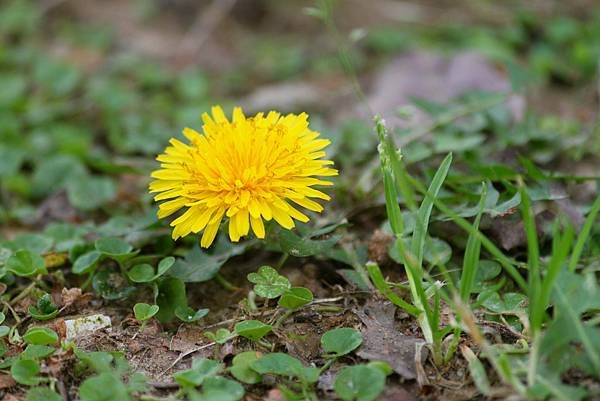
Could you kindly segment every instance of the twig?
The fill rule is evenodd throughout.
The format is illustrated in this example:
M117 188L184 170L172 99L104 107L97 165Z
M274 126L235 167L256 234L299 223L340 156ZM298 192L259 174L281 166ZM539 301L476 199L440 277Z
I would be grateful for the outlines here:
M205 344L201 346L181 353L176 359L168 368L163 371L161 375L163 375L173 368L174 367L182 360L187 356L204 349L214 346L217 342L210 342L212 343Z

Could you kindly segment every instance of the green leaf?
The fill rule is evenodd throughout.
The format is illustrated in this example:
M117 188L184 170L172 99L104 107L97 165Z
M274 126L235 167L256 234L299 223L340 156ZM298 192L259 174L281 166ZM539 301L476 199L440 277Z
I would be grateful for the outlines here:
M72 271L76 274L80 274L91 273L97 266L102 255L98 250L93 250L85 253L78 257L73 265Z
M379 267L375 262L368 262L366 266L369 276L377 289L380 292L390 301L395 305L401 308L410 314L416 317L420 314L420 310L397 295L390 287L383 276Z
M591 230L594 225L596 220L596 216L600 213L600 196L598 196L594 202L586 218L584 225L581 230L575 243L573 251L570 258L568 267L569 271L573 272L576 268L584 248L584 246L589 237Z
M67 193L69 201L76 208L86 211L95 209L111 201L116 196L116 189L115 185L111 179L107 177L98 177L82 175L71 178L67 184Z
M55 318L58 314L58 309L53 312L47 313L41 313L39 309L32 305L28 309L30 316L36 320L42 321L51 320Z
M56 343L59 341L59 337L57 333L53 330L45 327L30 327L27 331L23 337L24 341L29 344L40 345L51 345Z
M144 283L153 281L155 277L154 269L151 265L147 264L138 264L129 269L127 273L130 280L137 283Z
M479 265L476 271L474 283L472 288L472 292L478 293L484 291L489 285L485 282L495 278L499 275L502 270L501 265L497 261L491 260L480 260Z
M321 343L323 350L327 353L333 354L337 357L348 354L353 351L361 345L363 339L361 333L355 329L351 328L338 328L326 332L321 338Z
M481 393L485 395L489 395L491 390L489 380L486 373L484 365L482 363L468 346L464 345L461 345L460 349L464 358L467 360L470 374L477 388Z
M255 284L254 287L254 292L259 296L270 299L279 297L289 289L291 285L288 279L277 272L274 268L267 266L261 266L257 273L250 273L247 277L248 281Z
M254 341L258 340L267 334L272 330L272 326L261 322L257 320L247 320L237 323L235 326L235 332L239 335Z
M452 255L452 249L448 243L440 239L428 236L426 239L424 255L424 260L429 264L433 266L444 265L448 263Z
M600 329L584 322L581 315L589 311L600 309L600 292L595 274L577 274L563 270L556 280L552 294L552 299L555 306L555 315L553 320L547 328L542 340L540 350L552 359L556 359L562 352L556 355L555 351L566 351L566 346L573 343L580 343L584 352L576 352L577 348L569 346L571 358L577 362L577 366L599 378L600 365ZM569 364L562 364L560 368L566 368Z
M223 365L216 361L205 358L197 358L193 360L191 369L178 372L173 375L174 380L183 387L194 387L202 385L206 378L217 375L223 370Z
M59 188L61 188L72 179L86 174L85 168L79 160L72 156L62 154L44 158L36 165L32 180L33 194L37 197L41 197L49 194Z
M113 373L105 372L87 379L80 385L79 394L81 401L130 401L131 399L128 394L126 385Z
M136 320L140 321L144 321L148 320L157 314L159 310L159 305L151 305L144 303L135 304L133 309Z
M334 383L334 388L336 393L342 400L347 401L357 400L358 401L374 401L384 389L385 385L385 374L379 369L365 365L356 365L343 368L337 376Z
M4 313L2 312L0 312L0 324L2 324L5 320L6 317Z
M281 230L278 235L279 243L283 252L287 253L292 256L299 257L304 257L323 254L329 250L340 240L341 236L332 236L329 238L322 240L313 240L308 237L301 237L288 230Z
M20 358L25 359L31 359L35 360L39 359L43 359L51 355L56 352L56 348L44 345L29 344L23 352L21 353Z
M95 241L95 246L96 250L107 256L112 257L118 257L126 255L131 253L133 249L131 245L124 241L118 238L114 237L105 237L99 239Z
M106 300L117 300L126 298L135 291L135 287L129 285L125 278L119 273L106 269L102 269L94 274L92 281L92 285L95 291Z
M212 245L210 250L203 250L197 245L193 247L191 251L187 253L184 259L177 259L170 271L170 274L186 282L203 282L212 279L220 269L223 264L231 257L242 254L246 249L244 245L235 245L226 240L219 237L214 245Z
M103 373L107 372L109 373L113 370L112 363L115 359L114 353L103 352L101 351L87 352L75 349L74 353L79 359L82 362L98 373Z
M320 370L316 368L305 368L299 360L284 353L270 353L253 362L250 364L252 369L261 374L269 374L278 375L286 377L296 377L304 382L310 383L317 382Z
M239 400L243 397L245 392L243 386L237 382L232 380L216 376L218 377L207 377L204 381L200 398L201 401L235 401Z
M297 309L312 302L313 298L313 294L309 289L302 287L291 287L282 295L277 304L285 308L293 310Z
M44 321L52 319L58 315L59 311L52 301L50 294L45 294L39 298L36 306L31 305L28 309L29 313L33 318L37 320Z
M483 293L479 294L478 300L482 300L481 305L495 313L524 313L526 308L527 298L523 293L507 293L503 294L502 299L497 292L491 294Z
M158 294L156 298L156 304L160 307L159 311L156 315L156 317L160 322L165 323L172 321L176 317L175 312L178 308L187 307L187 300L185 283L176 277L165 277L158 285Z
M32 253L41 254L48 252L52 248L53 244L53 239L43 234L28 233L19 235L14 239L7 244L13 251L17 251L23 249L31 251Z
M73 90L74 90L80 77L80 73L74 65L69 63L55 61L49 58L42 57L36 62L33 74L34 79L40 87L50 90L55 96L66 96Z
M11 149L7 146L0 146L0 178L7 178L16 174L20 168L25 156L25 152L20 149Z
M382 361L372 361L367 364L367 366L372 367L378 369L383 372L387 377L395 372L388 362Z
M161 276L170 270L173 266L175 262L175 258L171 256L161 259L161 260L158 265L156 278Z
M159 263L156 275L153 267L148 264L139 264L132 267L128 272L128 276L133 282L140 283L152 282L164 274L171 269L175 262L175 258L171 257L163 258Z
M9 334L10 332L10 327L9 327L5 325L1 325L0 328L0 337L3 337Z
M207 315L210 309L199 309L196 311L188 306L181 306L177 308L176 307L175 312L176 317L185 322L189 323L197 321L201 319Z
M204 333L205 336L215 342L219 344L223 344L231 339L236 336L233 334L228 330L224 328L222 328L217 330L215 331L217 332L213 333L208 331Z
M35 387L28 390L26 396L26 401L61 401L63 400L62 396L61 396L51 389L47 387Z
M238 380L244 383L249 384L254 384L258 383L262 381L262 376L251 368L251 364L255 361L259 359L260 353L253 351L247 351L239 354L234 357L232 361L232 366L230 369L230 373Z
M434 201L437 197L450 168L452 160L452 155L450 152L440 165L428 189L427 194L420 207L417 214L416 223L411 243L411 251L416 259L416 263L415 266L420 267L424 256L425 242L430 218L433 207Z
M468 302L471 293L476 279L479 265L481 243L480 238L472 234L469 234L465 251L459 287L462 300ZM487 195L487 186L483 185L480 199L479 208L476 218L473 224L474 230L479 230L479 226Z
M19 276L29 276L40 273L44 273L46 272L44 259L39 255L28 250L18 250L16 253L9 257L6 263L6 269Z
M12 364L11 369L11 374L14 379L19 383L25 385L36 385L45 379L37 376L40 372L40 368L39 363L35 361L30 359L18 359Z

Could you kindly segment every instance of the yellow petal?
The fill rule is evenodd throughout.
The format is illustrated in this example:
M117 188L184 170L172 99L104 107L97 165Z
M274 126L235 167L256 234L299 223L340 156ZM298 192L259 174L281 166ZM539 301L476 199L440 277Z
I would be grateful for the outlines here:
M238 232L240 236L244 236L248 234L249 230L249 214L247 209L241 209L234 217L235 220L237 220L236 227L237 225Z
M262 239L265 237L265 230L262 218L259 217L257 218L250 216L250 222L253 230L257 238Z
M204 231L201 240L201 246L205 248L207 248L211 245L215 238L221 221L219 219L219 221L209 224Z
M292 229L295 225L292 219L288 213L287 215L287 211L284 211L276 207L274 207L273 209L272 207L273 217L277 223L281 225L284 228L288 229Z

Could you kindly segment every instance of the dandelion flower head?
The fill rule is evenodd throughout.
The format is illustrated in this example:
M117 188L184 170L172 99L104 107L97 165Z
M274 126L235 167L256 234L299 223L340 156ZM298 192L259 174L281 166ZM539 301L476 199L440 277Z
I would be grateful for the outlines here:
M174 240L202 230L201 247L209 247L214 240L222 221L227 219L229 238L235 242L247 235L251 228L257 238L265 238L264 221L274 220L285 229L292 229L295 225L294 220L306 223L309 219L298 207L321 213L323 207L313 199L330 200L330 196L313 187L328 186L333 182L317 177L336 176L338 171L330 167L334 162L322 159L326 154L323 150L331 141L319 138L319 133L309 129L307 113L282 115L277 112L259 113L252 117L246 117L240 108L234 108L233 117L229 122L220 106L212 107L212 116L203 113L203 133L185 127L183 133L190 143L184 143L174 138L170 139L170 145L156 159L161 163L160 168L152 173L154 180L150 185L150 192L157 193L154 201L164 201L159 205L158 218L164 218L181 210L184 211L170 223Z

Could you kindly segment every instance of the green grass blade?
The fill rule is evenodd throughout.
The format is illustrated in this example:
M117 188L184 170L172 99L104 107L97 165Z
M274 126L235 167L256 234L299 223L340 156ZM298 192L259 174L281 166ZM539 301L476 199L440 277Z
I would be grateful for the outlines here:
M389 286L384 278L378 265L374 262L370 262L365 265L371 280L379 292L395 305L406 311L408 313L416 317L422 312L419 309L399 297Z
M448 173L452 160L452 155L450 152L442 162L436 172L428 190L426 196L423 200L416 217L416 223L411 244L411 253L415 256L417 269L422 265L425 242L429 221L435 200Z
M480 257L481 243L478 236L470 234L468 238L464 257L460 283L460 296L463 301L468 302L472 289L479 264ZM478 207L479 208L478 213L473 224L474 230L479 230L479 226L484 208L487 195L487 185L484 183L482 187L482 192Z
M375 117L375 124L380 143L378 148L383 179L387 214L392 230L396 236L401 236L404 228L403 220L400 208L398 202L398 195L394 178L394 170L392 166L392 162L395 153L392 146L390 146L387 131L382 121L379 117Z
M545 275L542 280L540 295L540 304L544 311L548 308L550 296L551 292L557 277L566 261L574 239L574 229L572 225L567 225L563 233L560 233L560 224L556 222L553 232L553 245L552 254ZM541 319L534 324L540 327L542 326L544 313L542 313L536 318Z
M461 345L460 349L463 356L468 362L468 368L472 379L477 388L482 394L487 395L491 394L491 388L490 383L483 364L475 354L469 347L465 345Z
M414 211L417 209L415 198L415 194L413 193L412 188L409 183L408 173L400 155L395 151L395 147L392 143L394 150L393 155L391 155L391 164L394 172L394 176L396 179L396 184L399 189L404 201L406 205L409 210Z
M592 206L581 231L580 232L572 253L571 258L569 264L569 271L573 272L576 268L581 256L585 244L589 236L594 223L597 216L600 211L600 196L598 196Z
M476 230L470 222L461 217L442 201L438 199L433 199L433 202L436 208L449 217L461 228L468 233L477 236L480 241L482 246L499 262L505 271L509 274L522 290L527 291L527 284L526 282L514 266L515 262L510 259L483 234L478 230ZM411 184L420 192L427 196L427 192L421 183L412 178L411 179Z
M521 184L519 190L521 197L521 212L526 234L528 254L528 286L529 308L529 317L531 328L533 334L537 333L541 328L541 323L545 308L540 302L541 284L541 279L539 265L539 248L535 218L533 214L531 202L524 185Z

